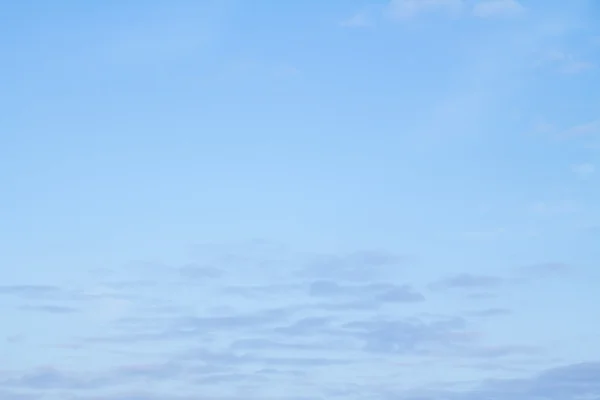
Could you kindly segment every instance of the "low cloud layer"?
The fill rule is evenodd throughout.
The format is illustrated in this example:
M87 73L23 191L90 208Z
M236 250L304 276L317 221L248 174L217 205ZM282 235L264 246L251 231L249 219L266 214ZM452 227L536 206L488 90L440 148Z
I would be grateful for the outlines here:
M101 392L104 399L185 399L200 391L202 398L267 398L294 399L288 392L300 393L300 398L347 396L354 384L365 395L381 398L446 398L467 399L484 397L574 399L598 393L597 362L556 365L551 349L533 341L500 343L486 332L486 324L512 317L514 311L505 307L478 307L478 301L454 292L494 290L499 298L527 288L528 282L549 274L569 270L558 263L539 264L526 269L529 280L519 281L522 269L517 267L509 277L463 273L443 277L422 287L397 278L417 267L404 257L375 251L315 256L307 253L266 254L232 248L218 257L213 256L184 266L139 265L105 274L96 284L96 289L25 286L4 286L2 295L12 298L22 312L81 321L94 321L94 311L99 303L120 299L127 306L104 309L102 324L91 330L61 331L44 345L53 346L68 358L85 351L90 360L75 367L58 359L44 365L28 362L20 368L5 369L0 384L8 399L33 398L49 393L68 399L92 400ZM468 389L436 388L439 382L426 373L431 362L441 369L456 366L479 377L480 383L468 385ZM461 299L462 307L435 313L431 302L438 298ZM396 386L392 377L399 371L418 371L420 377L407 387ZM23 331L29 345L40 340L35 333ZM371 375L384 380L380 386L367 385ZM173 395L167 389L174 386L182 396ZM269 264L268 259L279 259L281 264ZM225 258L236 262L220 263Z

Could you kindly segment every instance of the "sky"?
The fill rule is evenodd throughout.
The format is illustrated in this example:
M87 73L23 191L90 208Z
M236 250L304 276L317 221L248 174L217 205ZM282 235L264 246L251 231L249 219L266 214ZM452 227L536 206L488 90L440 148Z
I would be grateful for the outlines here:
M4 400L344 400L600 400L600 319L594 316L600 300L600 188L597 167L600 160L600 4L593 0L332 0L328 1L206 0L5 1L0 2L0 92L0 185L0 361L0 397Z

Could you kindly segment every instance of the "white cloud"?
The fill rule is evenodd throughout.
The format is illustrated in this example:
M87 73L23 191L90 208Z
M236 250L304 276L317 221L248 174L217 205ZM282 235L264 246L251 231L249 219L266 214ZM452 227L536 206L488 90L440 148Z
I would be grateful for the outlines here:
M578 207L573 202L567 201L561 201L557 202L537 202L531 206L531 211L535 214L543 216L551 216L567 214L575 213Z
M555 132L556 128L554 124L548 122L543 120L539 120L535 122L533 129L535 133L546 134L550 133Z
M595 167L593 164L589 163L580 163L582 164L577 164L572 166L572 171L580 177L583 178L587 178L593 174L595 173Z
M583 72L588 70L594 68L594 64L590 62L586 61L576 60L571 59L561 68L561 72L569 74L574 74Z
M561 136L567 138L582 137L594 135L600 133L600 120L595 120L597 121L593 121L577 125L574 126L562 132Z
M453 14L457 14L461 12L464 6L463 0L391 0L387 10L390 17L394 19L403 19L410 18L422 13L439 12Z
M513 17L518 16L524 13L526 9L516 0L484 0L474 3L464 0L390 0L384 10L384 14L392 20L405 20L425 14L440 14L448 16L453 16L468 15L469 10L472 16L480 18L505 17ZM360 12L341 22L339 26L348 27L364 27L371 26L373 22L365 13Z
M595 63L580 59L574 55L566 52L554 50L546 53L541 58L538 63L539 66L550 64L560 72L567 74L574 74L584 72L595 67Z
M353 28L362 28L371 26L372 22L364 12L360 12L355 14L351 17L340 22L340 26L344 27Z
M511 17L523 14L525 10L523 6L516 0L488 0L477 3L473 8L473 15L480 18L499 17Z

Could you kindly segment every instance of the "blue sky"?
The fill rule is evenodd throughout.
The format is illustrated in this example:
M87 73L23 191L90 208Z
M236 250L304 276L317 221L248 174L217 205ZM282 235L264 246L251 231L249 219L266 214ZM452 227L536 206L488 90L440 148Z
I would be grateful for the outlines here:
M600 192L597 173L600 147L599 7L593 0L503 0L281 1L32 1L0 3L2 118L0 140L0 250L2 327L0 331L0 395L1 399L134 400L249 399L530 399L567 400L600 398L600 325L594 311L600 302Z

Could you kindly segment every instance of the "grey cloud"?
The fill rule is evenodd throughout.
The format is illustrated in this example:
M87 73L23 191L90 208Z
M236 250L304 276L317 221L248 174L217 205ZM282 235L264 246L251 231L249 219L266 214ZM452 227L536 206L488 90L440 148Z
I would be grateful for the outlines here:
M477 275L466 273L462 273L456 275L450 276L435 282L429 286L433 289L443 290L460 289L464 290L477 289L486 289L495 288L503 284L505 280L499 277L486 275Z
M344 351L350 349L347 342L342 341L347 334L339 325L331 315L326 317L305 317L283 326L263 331L262 336L250 339L243 339L232 342L231 349L240 349L287 350L293 350L300 354L304 351L311 352L327 352L333 350Z
M297 321L288 326L275 328L274 332L289 335L300 335L304 336L309 335L313 335L322 332L322 330L331 326L333 320L329 317L308 317Z
M0 287L0 295L9 296L14 298L18 301L22 301L26 304L16 304L19 310L30 312L36 312L52 314L71 314L79 311L79 307L90 298L85 293L52 285L4 285Z
M0 398L4 400L39 400L39 396L36 394L19 393L19 392L4 390L0 390Z
M138 290L169 286L175 287L183 285L193 285L195 286L214 282L225 276L225 271L221 268L203 263L189 263L182 266L173 267L160 264L137 264L120 272L126 276L121 276L117 273L107 274L109 278L104 281L104 285L109 288L119 290Z
M499 297L497 293L489 292L471 292L473 293L468 293L467 292L466 297L474 300L486 300L495 298Z
M498 358L516 356L527 356L542 355L542 349L531 346L523 346L511 345L509 346L486 346L474 347L470 349L463 350L463 354L467 356L485 358Z
M429 287L434 290L461 290L471 292L469 296L477 296L481 298L494 295L488 291L506 285L527 282L528 280L561 274L571 271L572 269L569 265L562 263L540 263L519 268L513 276L508 278L488 275L479 275L468 273L462 273L446 277L430 284ZM473 291L478 291L480 290L486 290L487 292L474 293Z
M369 282L387 278L397 274L398 270L407 263L407 258L389 252L374 250L359 251L343 255L322 254L310 257L303 268L296 273L301 277L315 278L326 280L362 282Z
M391 253L386 251L378 250L367 250L365 251L360 251L352 253L346 256L346 260L352 263L358 263L364 265L369 265L374 267L388 265L397 265L407 259L405 257L401 257L396 254Z
M379 308L388 303L417 303L426 300L423 295L407 284L399 285L391 283L369 283L363 284L359 283L337 282L330 280L316 280L307 284L297 283L286 283L266 285L232 286L224 288L224 292L258 300L270 301L284 296L288 297L294 294L298 299L297 310L313 311L324 310L334 311L373 310ZM310 300L310 298L319 300L318 304ZM303 297L307 295L311 297Z
M196 331L201 332L207 330L213 331L218 330L222 330L246 328L250 329L260 327L271 324L275 324L279 323L290 315L293 311L292 309L283 307L284 308L277 308L269 309L254 313L236 315L222 316L190 317L181 319L176 325L174 329L185 331Z
M328 280L318 280L313 282L309 285L308 292L311 296L324 298L341 297L357 297L364 301L375 300L380 303L390 302L391 303L408 303L424 301L424 296L416 291L408 285L398 285L386 283L350 284L343 284Z
M120 393L114 393L110 395L98 396L81 395L69 397L67 400L324 400L319 396L305 396L293 394L282 396L273 396L255 395L250 388L243 388L247 390L237 390L245 394L233 395L220 395L216 396L206 395L198 396L198 394L183 394L161 393L156 393L156 391L132 391Z
M534 380L534 387L536 392L542 392L549 396L553 396L557 398L575 394L580 397L585 396L593 396L600 397L600 362L587 362L560 367L549 370L542 373Z
M224 275L224 271L218 268L204 265L194 264L188 264L179 268L178 271L183 279L193 282L200 282L220 278Z
M68 397L68 400L204 400L202 399L198 399L198 395L172 395L174 394L157 393L153 391L140 390L138 391L131 391L118 393L114 393L107 395L76 395Z
M201 316L183 316L147 318L128 318L120 320L118 326L120 333L96 337L83 338L84 343L122 343L146 341L169 341L190 338L207 338L219 334L230 334L234 332L238 334L250 334L269 327L274 328L285 322L299 310L294 307L282 307L278 308L267 308L253 312L214 316L209 315Z
M234 351L241 350L271 350L275 349L292 350L311 350L318 349L320 345L313 343L308 344L285 342L282 341L264 338L256 338L252 339L246 339L236 340L229 348Z
M66 373L55 368L51 367L46 367L27 372L13 378L8 378L0 381L1 386L42 390L59 389L63 388L72 389L88 389L101 387L107 382L105 379L96 377L88 377L77 375L73 373Z
M408 257L382 250L368 250L356 251L343 254L327 253L322 254L304 253L294 253L280 245L259 241L254 241L236 246L207 246L197 253L197 257L203 261L197 265L208 266L212 269L217 269L221 272L210 271L217 274L223 273L235 275L241 272L243 277L250 270L254 271L251 277L255 278L257 272L265 276L283 278L301 278L343 281L358 281L362 282L388 278L392 274L397 272L409 261Z
M40 312L52 314L70 314L75 313L81 311L74 307L55 305L26 305L19 307L19 309L25 311Z
M106 287L115 290L145 289L152 288L156 287L160 285L159 281L155 279L125 279L123 280L109 280L104 283Z
M92 372L68 371L52 367L44 367L21 373L12 373L13 376L0 381L0 386L40 391L59 390L79 391L112 388L123 384L140 383L150 380L154 381L189 380L193 377L206 376L217 373L223 373L227 371L217 366L189 365L180 362L171 361L162 363L148 364L137 364L118 366L108 370Z
M422 294L417 292L408 285L396 286L398 285L388 285L385 289L376 296L378 300L383 302L398 303L405 303L420 302L425 300L425 298Z
M600 398L600 362L588 362L547 369L531 377L516 379L504 379L488 380L483 382L473 389L462 391L456 391L451 389L443 390L435 388L400 392L389 391L382 397L391 400L395 399L416 400L436 399L461 400L478 400L482 399L499 400L529 400L533 399L548 400L569 400L596 399Z
M54 285L5 285L0 287L0 295L10 296L25 303L15 305L21 310L25 311L58 314L74 313L93 303L94 301L108 299L135 299L135 295L107 291L101 288L97 288L93 290L89 291L79 288L74 288L62 287Z
M365 350L371 352L393 354L424 354L432 349L447 348L472 342L472 338L466 328L466 321L461 318L448 318L431 321L426 321L416 318L401 320L373 320L352 322L345 324L344 328L352 335L361 341Z
M294 368L301 368L345 364L351 362L345 357L328 357L324 356L318 357L297 354L294 356L277 356L267 355L260 353L254 353L249 351L241 353L234 351L232 348L219 351L210 350L203 348L187 350L180 358L181 360L205 363L213 368L221 369L225 368L238 368L243 365L248 365L259 366L262 368L287 367Z
M473 316L478 317L489 317L502 316L511 314L511 311L507 309L503 308L486 308L488 309L484 309L470 312L467 314Z
M520 268L519 271L524 277L533 279L556 275L562 275L566 273L572 272L572 267L567 264L558 262L550 262L546 263L542 263L525 266Z
M12 295L30 299L46 299L50 298L53 299L64 295L63 289L57 286L45 285L2 285L0 288L0 295Z
M348 292L347 288L342 286L337 283L332 281L319 280L310 284L308 291L310 295L315 296L327 296L346 295Z
M223 290L224 293L229 294L233 294L256 299L261 298L267 298L275 296L294 294L302 294L304 287L304 285L300 283L278 283L280 284L259 285L255 284L251 285L244 285L226 286Z
M480 389L472 393L468 398L496 396L494 398L531 399L560 400L593 399L600 398L600 362L588 362L549 369L530 379L519 379L490 381L482 385Z
M192 378L192 381L197 384L208 386L213 385L230 384L232 383L239 384L240 382L249 381L254 383L259 382L267 382L269 381L268 377L257 374L231 373L222 373L220 374L215 374Z
M7 342L12 343L17 343L22 342L26 340L26 336L22 334L12 334L14 335L10 335L5 338Z
M187 370L184 365L174 362L163 362L165 363L151 364L137 364L119 367L110 372L109 376L113 376L113 380L134 380L139 379L166 380L181 377Z

